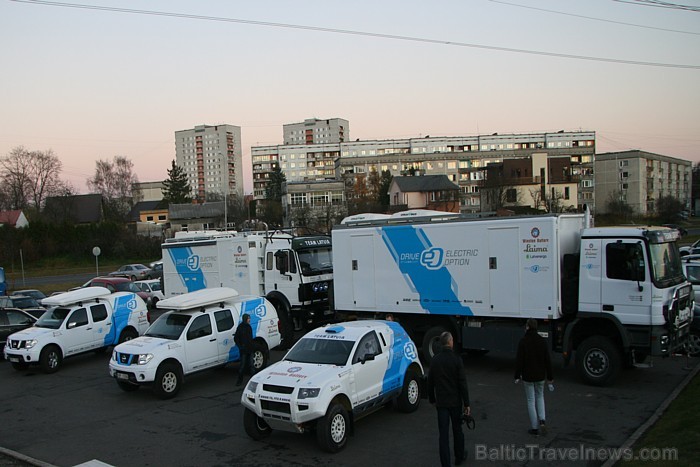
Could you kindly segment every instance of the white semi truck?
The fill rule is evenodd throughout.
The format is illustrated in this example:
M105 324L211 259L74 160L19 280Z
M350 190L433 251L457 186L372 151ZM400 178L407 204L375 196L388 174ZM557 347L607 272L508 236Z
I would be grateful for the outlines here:
M331 240L329 236L294 236L285 232L264 232L248 233L208 231L181 232L162 245L164 294L166 298L210 287L230 287L242 294L262 296L268 299L276 309L281 323L283 346L291 345L295 328L318 324L331 318L328 296L332 283L332 273Z
M340 319L346 314L374 316L392 312L422 350L424 364L428 362L437 349L439 333L449 329L463 348L481 352L492 350L515 352L527 318L540 320L539 331L548 338L552 350L563 354L566 362L575 354L578 372L586 383L597 385L612 384L622 366L640 363L648 356L668 356L683 346L690 328L694 298L691 285L684 276L677 245L677 231L661 227L626 226L593 228L584 213L539 216L466 219L452 216L396 217L347 219L332 230L335 289L334 308Z

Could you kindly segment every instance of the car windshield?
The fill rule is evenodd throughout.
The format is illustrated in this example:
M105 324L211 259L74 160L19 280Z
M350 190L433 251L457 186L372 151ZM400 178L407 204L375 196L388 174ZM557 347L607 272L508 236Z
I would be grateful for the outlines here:
M47 297L41 291L37 290L27 290L23 291L17 291L16 294L21 295L22 295L33 298L38 300Z
M149 284L152 291L160 291L161 289L160 282L158 281Z
M69 313L70 312L70 308L57 307L44 313L38 320L35 325L35 326L43 328L55 329L59 329L61 325Z
M346 365L355 342L353 341L313 338L302 338L288 353L283 359L290 362L307 363L330 364L341 366Z
M136 293L141 292L141 290L137 285L132 282L124 282L120 283L114 284L115 289L118 291L127 292L131 292Z
M310 248L297 251L300 266L303 275L315 275L323 273L332 273L332 264L331 249L326 247L321 248Z
M148 269L143 265L132 265L133 269L139 270L143 270Z
M166 314L159 317L148 329L144 335L146 336L174 340L178 340L192 316L173 313L171 314Z
M675 242L669 242L665 243L653 243L649 245L652 268L653 281L661 287L668 287L682 282L684 278L680 256Z
M22 309L31 308L36 308L40 307L39 303L34 299L30 297L19 297L11 299L14 307Z

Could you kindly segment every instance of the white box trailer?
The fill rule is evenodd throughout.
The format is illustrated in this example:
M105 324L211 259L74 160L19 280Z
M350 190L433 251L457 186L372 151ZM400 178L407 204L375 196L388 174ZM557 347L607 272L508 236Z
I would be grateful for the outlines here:
M683 346L688 331L694 299L690 285L683 275L674 230L658 227L586 228L588 218L582 214L552 215L472 219L431 215L349 220L333 228L334 308L341 318L345 314L378 316L391 312L406 327L415 342L422 343L423 358L428 361L435 352L439 334L449 329L464 349L515 351L527 318L539 319L541 332L548 336L553 350L563 353L568 360L575 351L583 379L592 384L607 384L613 381L622 362L639 362L649 355L667 356Z

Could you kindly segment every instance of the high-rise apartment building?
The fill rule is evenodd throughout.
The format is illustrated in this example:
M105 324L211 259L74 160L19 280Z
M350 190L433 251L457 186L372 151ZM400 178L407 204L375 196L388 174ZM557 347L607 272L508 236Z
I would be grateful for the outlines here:
M221 198L232 195L242 198L244 194L241 135L240 127L231 125L199 125L194 128L175 132L176 154L176 164L182 168L187 176L194 196L200 200L215 197Z
M329 119L318 119L312 118L300 123L288 124L283 125L284 144L309 144L340 143L346 141L349 137L349 121L337 118Z

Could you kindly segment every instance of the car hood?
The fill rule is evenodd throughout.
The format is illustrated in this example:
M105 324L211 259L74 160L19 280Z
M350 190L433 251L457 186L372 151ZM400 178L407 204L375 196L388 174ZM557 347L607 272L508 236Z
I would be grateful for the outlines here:
M343 374L347 372L349 368L345 366L338 366L326 364L320 364L302 363L287 361L281 361L272 365L256 374L253 379L260 383L283 386L302 387L320 387L329 381L333 381L337 382Z
M116 346L114 350L120 353L139 354L156 353L162 346L167 346L167 348L172 348L180 346L179 341L161 338L146 336L141 336L125 342Z
M56 333L61 333L62 331L58 329L41 328L39 327L33 326L17 332L8 337L9 339L16 340L27 340L38 339L46 335L50 335Z

